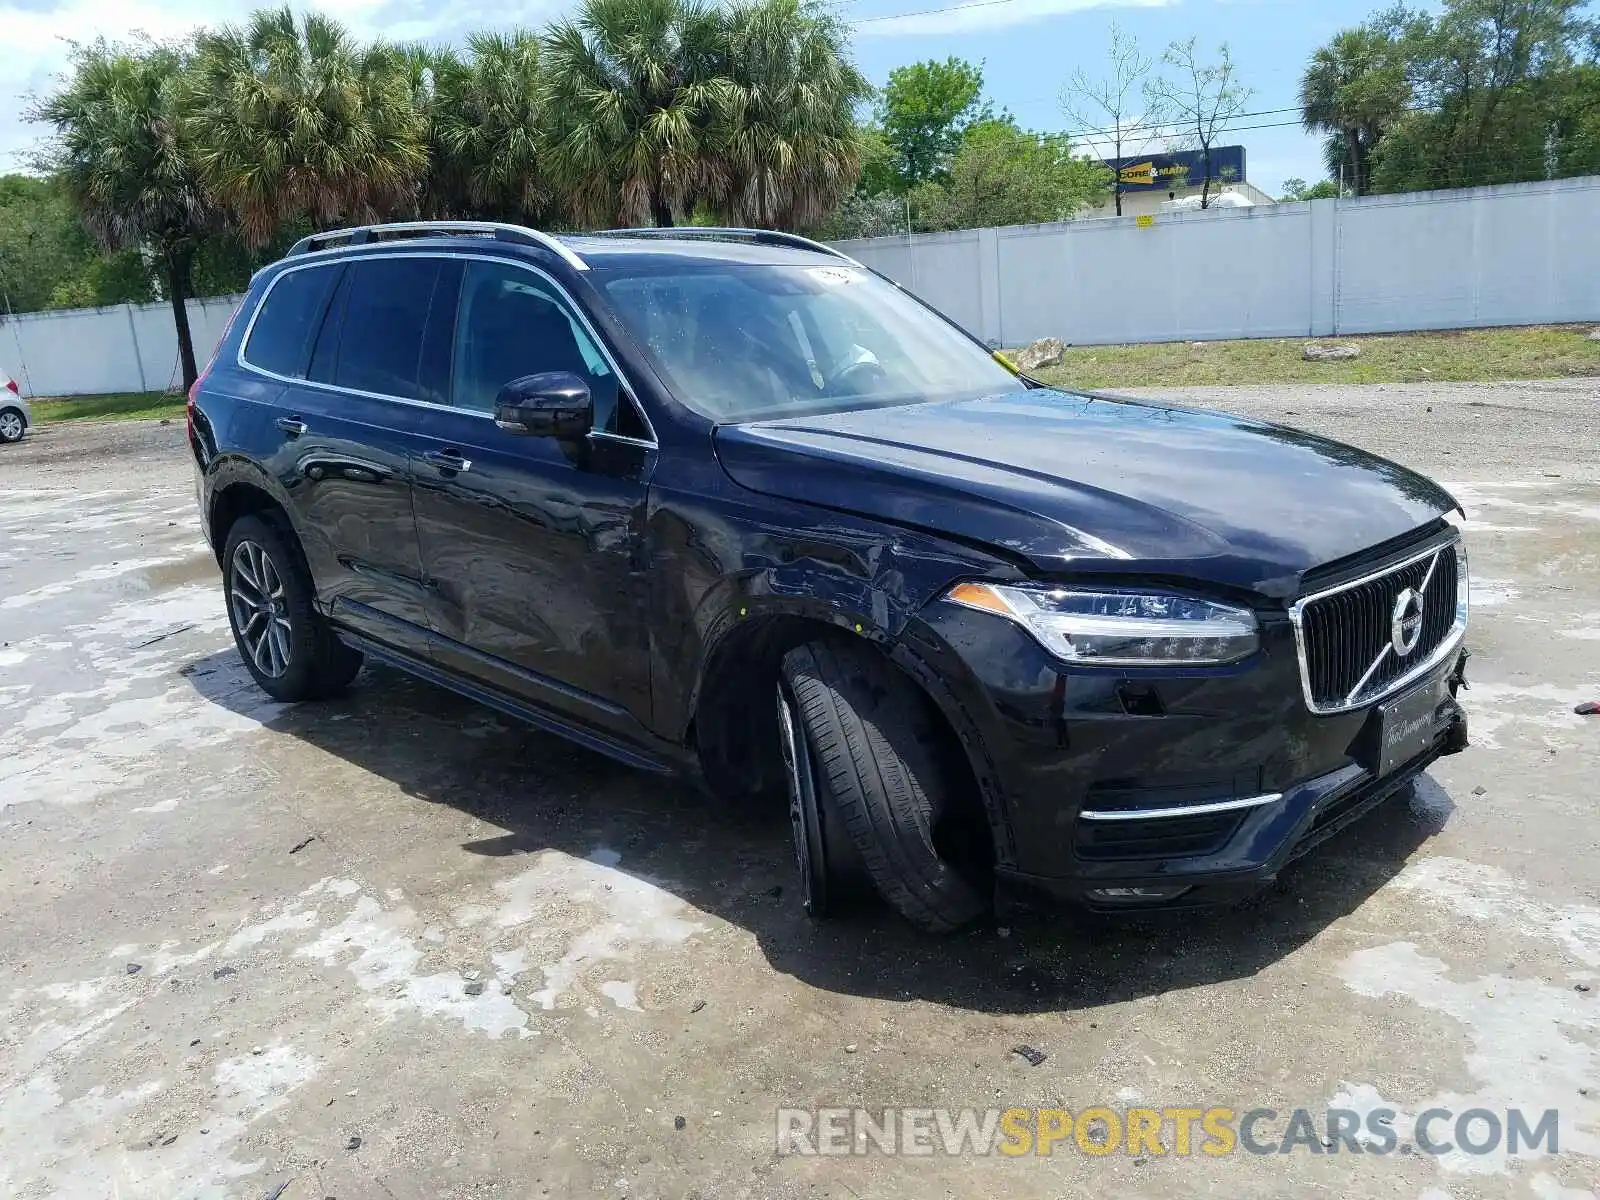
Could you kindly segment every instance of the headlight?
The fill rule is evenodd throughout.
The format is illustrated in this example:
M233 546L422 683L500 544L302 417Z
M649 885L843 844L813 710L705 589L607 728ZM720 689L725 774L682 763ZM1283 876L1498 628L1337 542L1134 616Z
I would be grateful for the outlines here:
M959 604L1004 616L1023 626L1049 651L1069 663L1112 666L1219 665L1237 661L1255 652L1259 644L1256 619L1250 610L1188 596L1112 590L1089 590L963 582L950 589L945 598Z

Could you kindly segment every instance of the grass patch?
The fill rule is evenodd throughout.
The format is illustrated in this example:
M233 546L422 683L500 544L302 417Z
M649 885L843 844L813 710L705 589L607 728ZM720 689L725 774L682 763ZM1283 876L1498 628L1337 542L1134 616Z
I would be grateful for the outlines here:
M1506 328L1391 335L1069 347L1062 363L1036 372L1043 381L1059 386L1096 389L1294 383L1478 382L1483 381L1600 376L1600 341L1587 340L1591 325ZM1357 343L1363 350L1359 360L1331 363L1305 362L1301 351L1309 340L1327 344Z
M184 415L186 401L183 396L156 391L148 392L116 393L31 401L30 407L35 420L41 424L59 421L176 418Z

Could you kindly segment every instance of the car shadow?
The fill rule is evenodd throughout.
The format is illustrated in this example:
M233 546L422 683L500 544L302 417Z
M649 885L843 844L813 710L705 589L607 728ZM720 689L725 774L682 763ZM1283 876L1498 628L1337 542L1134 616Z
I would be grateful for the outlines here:
M504 832L460 844L464 853L492 856L529 855L552 849L581 858L604 846L621 854L620 868L669 890L696 908L749 930L773 968L820 989L864 997L923 1000L986 1013L1017 1013L1081 1009L1253 975L1301 946L1380 889L1449 818L1454 804L1430 776L1292 866L1265 892L1233 908L1111 918L1069 910L1019 918L1008 928L989 924L945 939L922 935L880 904L868 903L844 918L813 923L798 906L785 807L779 801L733 805L681 783L642 773L390 668L369 664L346 695L323 703L266 706L231 648L186 665L181 672L204 698L261 720L273 731L301 740L393 783L420 802L448 805Z

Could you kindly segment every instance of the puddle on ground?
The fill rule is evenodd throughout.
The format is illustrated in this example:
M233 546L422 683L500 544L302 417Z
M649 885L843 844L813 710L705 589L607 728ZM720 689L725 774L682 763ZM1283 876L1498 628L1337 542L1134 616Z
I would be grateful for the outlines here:
M131 586L157 592L186 584L209 580L220 580L220 572L215 558L208 552L203 551L190 558L167 563L130 573L129 582Z

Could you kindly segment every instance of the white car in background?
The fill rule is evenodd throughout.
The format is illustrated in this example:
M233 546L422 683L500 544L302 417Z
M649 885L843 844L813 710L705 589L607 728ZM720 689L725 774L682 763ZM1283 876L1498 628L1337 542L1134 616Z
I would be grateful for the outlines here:
M27 401L22 397L19 385L0 367L0 443L11 443L20 440L26 430L31 424L31 415Z

